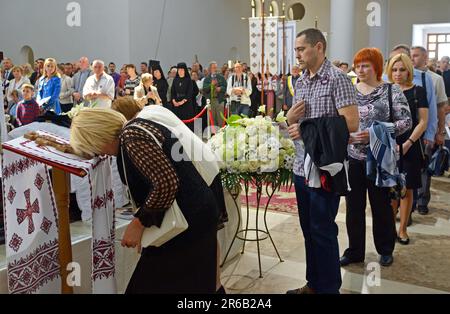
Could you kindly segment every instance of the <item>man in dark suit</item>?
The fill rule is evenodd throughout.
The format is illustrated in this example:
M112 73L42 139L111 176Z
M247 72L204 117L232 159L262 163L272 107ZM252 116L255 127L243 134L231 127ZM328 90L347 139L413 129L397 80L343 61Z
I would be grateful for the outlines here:
M9 58L3 58L2 63L3 71L1 76L2 88L2 92L5 97L6 93L6 90L9 84L10 83L8 82L14 78L12 71L13 66L14 66L11 59ZM3 98L6 99L6 97Z

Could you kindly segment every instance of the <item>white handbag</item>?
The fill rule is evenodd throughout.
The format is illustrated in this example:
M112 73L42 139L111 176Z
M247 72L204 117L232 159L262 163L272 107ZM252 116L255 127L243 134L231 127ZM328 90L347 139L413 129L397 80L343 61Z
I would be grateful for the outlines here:
M188 224L183 214L175 199L170 208L166 211L160 228L153 226L149 228L145 228L141 240L141 246L145 248L150 246L159 247L175 237L184 231L188 228ZM123 148L121 146L122 162L123 170L128 192L134 210L138 210L131 193L130 194L123 152ZM151 132L141 126L133 125L132 127L138 128L144 131L152 137L158 145L162 148L161 144Z

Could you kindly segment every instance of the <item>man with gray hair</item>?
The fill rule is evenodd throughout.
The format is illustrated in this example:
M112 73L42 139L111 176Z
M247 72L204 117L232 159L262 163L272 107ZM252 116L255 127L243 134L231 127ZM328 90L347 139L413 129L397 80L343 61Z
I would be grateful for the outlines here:
M300 76L300 71L301 73L300 67L297 65L293 65L291 71L291 75L288 76L286 81L286 85L284 91L284 98L285 100L283 106L283 110L285 111L290 110L293 104L293 99L295 95L295 87L296 83Z
M210 100L211 108L215 126L222 127L223 121L222 115L224 114L225 95L227 90L227 83L225 79L221 74L217 73L217 69L218 67L217 62L211 62L209 68L209 75L204 79L203 88L203 93L205 98Z
M82 102L83 100L83 88L87 79L92 75L92 71L91 71L89 63L89 59L86 57L81 57L79 61L80 66L80 70L74 75L72 79L73 81L72 87L74 91L73 95L72 95L74 100L74 104L78 104Z
M110 108L115 95L115 86L114 79L109 75L105 73L104 68L104 62L100 60L95 60L93 63L93 69L94 75L90 76L86 81L83 88L83 96L86 102L90 105L95 104L95 108Z

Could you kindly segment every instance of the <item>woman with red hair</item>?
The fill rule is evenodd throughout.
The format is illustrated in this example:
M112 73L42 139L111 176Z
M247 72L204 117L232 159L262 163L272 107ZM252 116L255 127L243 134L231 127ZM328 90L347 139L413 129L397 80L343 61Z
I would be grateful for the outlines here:
M360 131L351 135L348 150L350 162L349 171L349 178L351 191L346 198L347 209L346 222L349 241L349 246L341 259L341 267L353 263L364 262L365 256L366 216L365 212L368 193L373 219L373 233L376 250L381 255L379 263L383 266L390 266L393 262L393 254L396 238L395 222L392 210L390 196L390 188L377 186L375 181L367 177L367 168L366 161L370 142L369 129L375 121L393 123L396 137L411 129L411 116L407 100L399 87L383 82L382 78L384 58L378 48L364 48L357 53L354 58L355 71L360 82L356 85L357 91L357 101L360 117ZM389 97L391 90L392 110L390 110Z

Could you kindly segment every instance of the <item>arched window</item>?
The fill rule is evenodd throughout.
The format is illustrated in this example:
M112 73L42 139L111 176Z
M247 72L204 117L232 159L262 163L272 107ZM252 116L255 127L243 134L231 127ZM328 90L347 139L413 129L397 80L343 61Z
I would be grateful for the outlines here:
M275 1L271 1L270 8L270 16L280 16L279 11L278 3Z
M251 0L251 5L252 17L256 17L257 16L256 7L256 2L255 0Z

